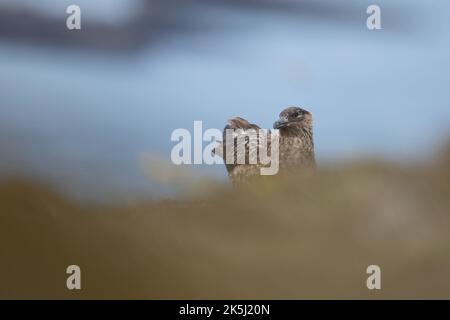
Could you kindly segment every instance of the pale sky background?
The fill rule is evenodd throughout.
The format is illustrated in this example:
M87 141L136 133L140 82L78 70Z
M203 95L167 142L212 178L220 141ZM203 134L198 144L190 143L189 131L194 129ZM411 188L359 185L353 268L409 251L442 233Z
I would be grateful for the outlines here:
M35 43L0 37L0 147L0 169L10 174L30 176L48 180L77 197L124 192L135 194L166 195L168 189L145 177L140 160L143 155L158 155L170 165L171 133L176 128L192 129L194 120L203 120L205 127L222 128L228 118L238 115L269 129L281 110L287 105L300 105L314 113L316 150L319 164L325 164L333 160L372 155L402 161L412 161L432 152L449 136L450 105L449 92L450 52L450 1L381 1L383 30L367 31L365 9L372 1L339 1L351 9L344 18L330 16L289 14L283 11L207 5L201 2L193 4L185 15L197 23L198 32L173 31L157 42L128 53L117 54L113 52ZM83 1L76 2L82 7L83 24L97 22L120 25L133 17L139 1ZM38 11L50 17L60 16L65 26L65 1L40 1ZM197 168L201 173L221 179L227 178L223 166ZM30 1L2 0L0 5L29 7Z

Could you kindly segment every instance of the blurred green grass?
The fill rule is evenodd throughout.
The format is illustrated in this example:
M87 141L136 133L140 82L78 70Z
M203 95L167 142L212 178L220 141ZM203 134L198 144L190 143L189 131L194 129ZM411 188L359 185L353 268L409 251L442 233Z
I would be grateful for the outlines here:
M395 165L380 161L360 161L321 169L316 175L307 177L294 175L273 181L263 181L252 188L237 191L215 184L208 193L182 200L138 201L121 205L83 205L72 202L46 186L28 181L11 180L1 182L0 190L0 298L49 299L93 298L180 299L307 299L450 298L450 156L445 154L426 165ZM372 264L380 265L382 273L382 291L369 291L366 287L366 267ZM82 271L82 291L66 290L66 266L78 264Z

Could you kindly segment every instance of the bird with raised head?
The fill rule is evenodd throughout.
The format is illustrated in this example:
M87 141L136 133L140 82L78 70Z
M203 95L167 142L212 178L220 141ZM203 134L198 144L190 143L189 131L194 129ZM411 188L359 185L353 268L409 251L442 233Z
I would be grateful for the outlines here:
M272 132L268 132L264 135L258 134L256 140L252 140L248 136L249 131L257 131L261 128L240 117L236 117L229 120L223 131L223 139L226 143L220 143L213 152L224 159L229 178L235 186L242 185L256 177L261 175L260 168L266 166L261 163L259 156L259 145L266 142L270 157ZM273 128L279 130L279 148L278 153L279 169L281 174L296 171L310 171L315 169L315 161L313 135L312 113L302 108L296 107L288 107L281 112L278 120L274 123ZM234 152L232 162L227 162L225 156L228 148L232 148ZM242 135L246 135L240 140L245 142L244 148L238 149L237 143ZM252 164L249 160L256 151L258 162ZM231 141L228 141L226 134L230 129L234 132ZM236 160L241 156L245 158L245 164Z
M279 150L280 171L303 170L308 170L315 169L316 165L315 160L313 133L313 127L312 114L308 111L299 107L288 107L281 112L278 120L274 123L273 128L279 130L280 135Z

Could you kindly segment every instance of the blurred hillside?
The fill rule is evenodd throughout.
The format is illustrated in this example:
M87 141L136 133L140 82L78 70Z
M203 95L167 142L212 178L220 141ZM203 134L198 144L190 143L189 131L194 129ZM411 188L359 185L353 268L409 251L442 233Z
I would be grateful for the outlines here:
M82 10L82 31L68 31L65 24L67 0L0 0L0 298L450 298L450 150L432 158L443 138L448 136L450 115L447 75L450 71L450 2L439 0L428 3L412 0L407 3L379 0L382 11L382 30L369 31L366 26L366 7L373 2L354 0L97 0L78 0ZM283 107L293 104L303 106L314 114L314 136L320 171L313 177L296 176L261 182L253 190L231 191L223 166L196 166L194 171L182 176L170 160L171 134L177 128L191 129L194 120L202 120L205 128L222 128L229 118L238 115L269 129ZM73 264L82 266L82 292L69 292L66 288L66 266ZM365 285L367 265L378 264L382 269L382 292L369 292ZM190 192L179 196L173 189Z
M210 193L189 200L126 203L121 206L80 206L39 185L21 181L4 181L0 188L0 298L211 298L275 299L324 298L450 298L450 182L450 153L425 166L397 166L379 161L361 161L323 170L313 177L291 177L280 181L260 184L252 190L232 192L220 185L211 186ZM65 290L66 266L78 264L82 270L82 289L79 293ZM365 269L370 264L380 265L382 272L382 290L377 292L367 291Z

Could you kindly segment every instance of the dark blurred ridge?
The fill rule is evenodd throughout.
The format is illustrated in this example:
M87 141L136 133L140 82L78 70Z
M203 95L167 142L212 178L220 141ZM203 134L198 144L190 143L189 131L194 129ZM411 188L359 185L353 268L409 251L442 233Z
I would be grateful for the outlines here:
M387 298L450 298L450 258L448 251L450 244L450 154L444 152L440 158L426 166L395 166L382 162L364 161L321 172L310 178L292 176L272 184L262 184L244 192L235 193L224 190L195 199L179 201L144 201L114 206L79 206L38 184L22 181L3 182L0 186L0 273L1 277L0 298L72 298L220 299ZM377 263L382 269L382 291L373 292L366 289L366 267ZM78 264L82 271L82 291L73 292L66 289L66 266Z
M276 13L285 15L287 19L300 19L304 17L330 24L341 26L357 24L364 27L365 9L364 4L351 1L342 2L318 0L281 1L261 0L153 0L141 0L139 9L134 16L123 24L105 24L98 21L88 21L82 20L82 31L70 31L66 29L65 22L67 15L63 11L59 19L41 15L30 10L26 11L13 10L0 4L0 37L11 41L58 46L72 46L90 50L97 49L120 51L136 50L144 46L156 44L165 37L176 33L205 32L219 28L233 27L233 20L226 26L219 26L210 21L206 22L198 18L209 13L208 8L224 8L255 13L262 12ZM397 10L391 10L391 16L395 16L393 30L402 25L403 19Z

